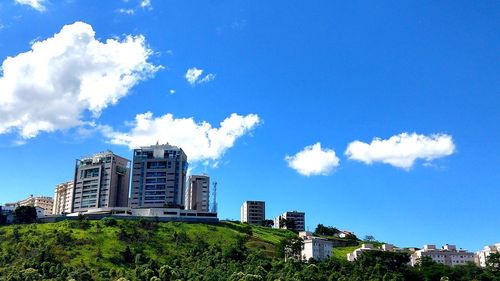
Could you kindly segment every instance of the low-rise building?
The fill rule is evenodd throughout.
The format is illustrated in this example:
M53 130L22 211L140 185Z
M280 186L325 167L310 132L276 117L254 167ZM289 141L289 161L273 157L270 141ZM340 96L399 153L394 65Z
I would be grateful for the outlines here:
M333 246L333 242L325 238L317 237L314 236L309 232L304 231L299 233L299 237L303 238L304 242L303 247L301 253L301 260L307 261L311 259L318 260L324 260L330 258L332 255Z
M64 183L58 184L55 188L54 196L54 200L52 214L66 214L72 212L72 208L74 188L74 181L69 181Z
M7 205L12 207L27 206L38 207L42 209L43 209L43 215L51 215L53 210L53 200L51 197L45 196L35 196L31 195L27 198L19 201L15 203L10 203Z
M457 249L455 245L445 244L442 248L438 249L435 245L424 245L424 248L416 251L411 255L411 265L413 266L417 265L420 261L422 257L430 257L434 262L444 264L449 266L464 265L470 262L474 262L474 253L461 249Z
M283 229L287 229L299 232L301 231L305 231L305 214L304 212L294 211L288 211L286 212L285 212L281 215L275 218L274 223L274 227L277 228Z
M495 243L497 244L485 246L483 250L476 252L475 257L475 264L481 267L486 267L486 263L489 256L494 253L500 253L500 243Z
M265 202L263 201L245 201L241 207L240 210L240 221L243 222L256 225L261 225L265 219Z
M362 244L361 248L359 248L350 253L347 254L347 260L352 262L356 260L360 257L361 254L368 251L378 251L393 252L400 251L400 249L391 244L384 244L380 247L374 247L374 245L369 243L364 243L366 244Z

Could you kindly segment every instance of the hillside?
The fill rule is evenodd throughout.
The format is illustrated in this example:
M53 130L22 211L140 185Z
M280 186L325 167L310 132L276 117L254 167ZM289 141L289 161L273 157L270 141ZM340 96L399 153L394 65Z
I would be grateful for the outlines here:
M480 280L496 280L492 272L482 270L472 266L455 269L433 264L417 269L408 268L404 262L408 259L404 255L380 254L368 255L359 261L352 263L345 261L345 253L352 250L355 246L334 249L334 258L323 262L305 263L290 260L286 262L280 256L281 240L297 237L293 232L254 226L232 222L222 222L216 225L172 222L160 223L144 220L136 221L106 219L98 221L67 221L56 223L0 226L0 281L61 280L142 280L147 281L170 280L438 280L444 275L456 278L451 280L470 280L480 275Z

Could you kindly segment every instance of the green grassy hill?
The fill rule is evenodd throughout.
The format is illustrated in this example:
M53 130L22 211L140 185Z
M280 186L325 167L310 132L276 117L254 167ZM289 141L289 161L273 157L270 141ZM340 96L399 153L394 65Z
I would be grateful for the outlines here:
M281 240L298 237L294 232L231 222L222 222L218 224L182 223L178 222L160 223L146 220L132 221L105 218L99 221L67 221L56 223L0 226L0 281L36 281L40 280L69 281L111 280L115 281L208 280L254 281L261 280L303 280L307 281L338 280L440 280L444 275L452 280L500 280L496 268L483 270L471 265L453 268L431 262L424 267L411 268L407 266L408 257L406 253L375 252L365 253L360 260L351 263L346 261L346 254L358 246L334 247L333 258L319 262L305 263L291 259L285 262L280 255Z

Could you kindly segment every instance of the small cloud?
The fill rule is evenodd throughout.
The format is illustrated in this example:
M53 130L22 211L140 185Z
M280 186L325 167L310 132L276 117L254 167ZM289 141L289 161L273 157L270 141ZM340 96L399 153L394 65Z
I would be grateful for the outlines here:
M169 92L171 95L175 94L176 92L176 90L174 89L170 89Z
M135 11L136 10L130 9L124 9L122 8L116 11L119 13L129 15L134 15Z
M286 156L285 160L288 164L288 166L296 171L300 174L304 176L310 176L321 175L325 176L330 174L335 168L339 166L340 161L336 154L334 150L326 148L322 150L320 142L313 145L307 146L301 151L300 151L293 156Z
M152 10L151 0L142 0L140 3L141 8L145 9Z
M455 146L451 136L444 134L435 134L427 136L414 133L402 133L385 140L376 137L369 144L359 141L354 141L349 144L346 150L345 155L350 159L360 161L368 165L377 162L388 164L398 168L409 170L414 164L417 159L423 159L427 162L423 166L430 167L432 160L450 155L455 152Z
M204 83L209 82L215 79L215 74L210 73L202 77L202 75L204 71L203 69L199 69L195 67L188 69L185 75L185 78L190 85L193 86Z
M44 12L46 11L46 7L43 5L45 1L46 0L15 0L16 3L22 5L26 5L31 7L36 10L40 12Z

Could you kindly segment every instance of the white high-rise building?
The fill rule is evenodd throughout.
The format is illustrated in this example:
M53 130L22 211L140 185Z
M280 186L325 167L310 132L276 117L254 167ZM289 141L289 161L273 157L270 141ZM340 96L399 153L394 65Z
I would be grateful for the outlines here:
M174 208L184 208L185 200L186 175L188 166L187 157L181 148L167 144L158 144L150 146L142 147L134 150L133 163L130 207L135 208L159 208L163 207Z
M128 207L128 202L130 174L130 160L119 156L110 151L97 153L90 157L85 157L76 161L74 184L74 190L72 208L72 212L84 212L90 209L98 208L121 207Z
M64 183L59 184L55 187L54 198L53 208L52 213L56 215L72 213L74 186L74 181L69 181Z
M262 223L265 219L265 202L263 201L245 201L241 207L240 210L240 221L243 222L256 225L261 225Z
M281 215L275 218L274 223L274 228L288 229L299 232L301 231L305 231L305 214L304 212L292 211L289 211L285 212ZM292 221L294 226L289 228L285 222L287 221Z

